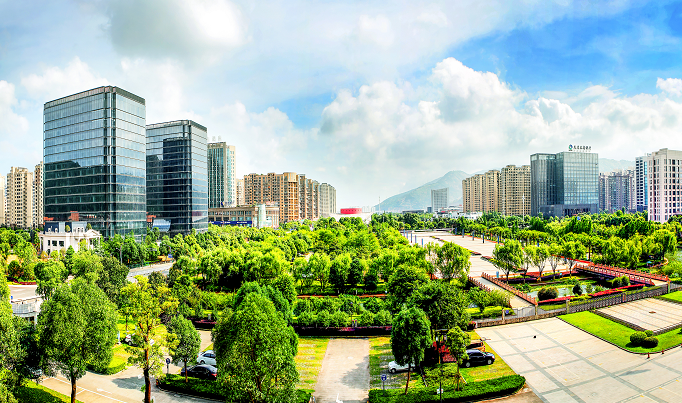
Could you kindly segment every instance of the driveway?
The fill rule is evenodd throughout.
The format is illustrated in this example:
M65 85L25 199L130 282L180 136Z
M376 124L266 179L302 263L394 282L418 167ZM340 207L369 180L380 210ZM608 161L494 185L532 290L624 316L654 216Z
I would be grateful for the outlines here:
M525 376L530 387L543 401L552 403L585 402L682 402L682 349L677 348L662 354L652 355L650 359L645 356L626 352L556 318L530 322L478 329L478 334L489 339L487 343L519 374Z
M330 339L315 388L314 396L317 403L335 403L337 399L346 403L355 403L366 402L369 389L369 340L365 338Z

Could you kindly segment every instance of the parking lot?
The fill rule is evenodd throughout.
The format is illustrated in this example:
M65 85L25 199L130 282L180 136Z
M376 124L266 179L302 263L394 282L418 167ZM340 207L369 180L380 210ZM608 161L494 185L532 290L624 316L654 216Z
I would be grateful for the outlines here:
M531 322L478 329L478 334L488 339L488 343L517 373L526 377L529 385L542 400L550 403L587 402L682 402L682 348L675 348L663 354L652 355L650 359L645 356L626 352L556 318Z

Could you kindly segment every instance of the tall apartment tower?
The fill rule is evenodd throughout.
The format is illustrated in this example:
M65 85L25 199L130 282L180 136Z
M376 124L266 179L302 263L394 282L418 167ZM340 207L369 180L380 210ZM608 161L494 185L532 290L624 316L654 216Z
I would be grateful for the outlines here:
M449 198L448 197L449 189L448 187L440 189L431 189L431 200L432 212L436 213L442 211L448 207L448 202Z
M646 156L641 156L636 158L635 174L636 188L636 208L638 212L646 211L648 204L648 193L649 189L648 184L647 168L648 158L651 154L647 154Z
M146 231L146 176L145 155L146 139L145 134L146 114L145 99L114 86L104 86L44 103L44 217L51 221L86 221L106 238L116 234L125 235L132 233L139 239Z
M666 222L672 216L678 214L682 214L681 185L680 181L682 177L682 151L669 150L664 148L647 156L647 174L649 190L648 217L649 221Z
M503 215L514 216L521 216L530 215L531 211L531 169L530 165L517 166L513 165L508 165L500 170L500 180L499 191L500 197L499 206L499 210Z
M634 212L636 209L636 183L634 170L618 170L610 173L600 173L599 182L599 207L600 211L605 211L611 213L624 208L629 212Z
M314 220L318 219L320 215L319 200L319 183L314 180L307 178L303 174L299 175L293 172L285 172L281 174L270 173L266 174L249 174L244 176L244 205L277 203L279 207L280 222L294 221L307 219Z
M499 204L500 198L500 170L491 170L483 174L483 185L481 198L483 205L483 212L499 212L500 208Z
M44 177L43 179L44 165L42 161L35 166L33 177L33 227L42 227L44 222L44 210L43 205L44 189Z
M334 214L337 212L336 203L336 191L334 187L326 183L322 183L320 186L320 217L328 217L332 214Z
M484 211L483 188L484 190L484 176L481 174L464 179L463 182L463 212L480 212Z
M229 207L233 207L237 206L237 186L235 166L235 146L228 145L224 142L208 144L208 201L209 208Z
M299 200L300 210L299 215L300 219L316 220L319 216L319 182L308 178L303 174L298 175L299 183Z
M6 201L6 179L4 175L0 175L0 225L6 225L6 208L7 210Z
M191 120L179 120L146 126L147 149L146 164L147 213L160 220L164 220L170 223L169 232L171 236L178 234L188 234L193 229L202 232L208 230L208 207L207 128Z
M236 180L236 206L244 206L245 204L245 183L243 178Z
M599 202L598 187L599 175L598 154L590 152L591 148L587 147L576 147L570 146L571 151L554 154L546 154L540 153L531 155L531 215L537 215L541 213L546 216L564 217L582 213L597 213Z
M26 168L15 167L11 167L10 171L7 176L7 215L6 220L8 225L20 228L33 228L33 173Z

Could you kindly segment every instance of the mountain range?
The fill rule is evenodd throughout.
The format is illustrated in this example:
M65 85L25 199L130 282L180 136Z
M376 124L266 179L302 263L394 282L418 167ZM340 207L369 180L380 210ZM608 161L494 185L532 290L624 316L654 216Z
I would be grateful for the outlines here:
M427 206L431 206L431 190L436 189L449 188L449 205L454 206L462 204L462 180L476 174L486 172L482 171L470 174L460 170L454 170L448 172L441 177L431 181L416 188L390 197L373 207L378 211L399 212L407 210L426 210ZM635 166L635 162L626 160L616 160L601 158L599 160L599 167L600 173L610 172L619 169L627 169Z

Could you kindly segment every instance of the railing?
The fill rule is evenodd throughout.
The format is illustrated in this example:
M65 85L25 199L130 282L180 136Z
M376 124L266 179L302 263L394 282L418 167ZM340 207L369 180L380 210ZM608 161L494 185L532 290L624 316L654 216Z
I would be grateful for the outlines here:
M575 268L589 273L605 275L614 277L627 276L632 281L642 283L648 285L653 285L652 276L655 276L657 280L668 282L667 276L647 275L649 273L642 273L634 271L611 267L602 265L591 264L589 265L577 265Z
M586 265L579 265L576 267L586 267L590 269L604 271L612 271L624 275L633 276L639 278L643 278L662 281L666 282L669 281L668 276L649 273L637 271L616 267L593 263L587 262L582 262Z
M587 302L574 305L569 305L569 312L573 313L602 308L622 303L630 302L642 299L659 296L667 293L667 285L658 287L644 291L636 292L629 294L623 293L593 300L587 300Z
M21 300L15 300L11 301L11 303L13 314L17 315L35 313L40 313L40 306L42 302L42 298L35 296L37 297L33 297Z
M504 289L510 292L520 298L534 305L539 305L536 299L527 295L527 294L522 292L515 288L495 278L484 272L482 275L483 278Z

